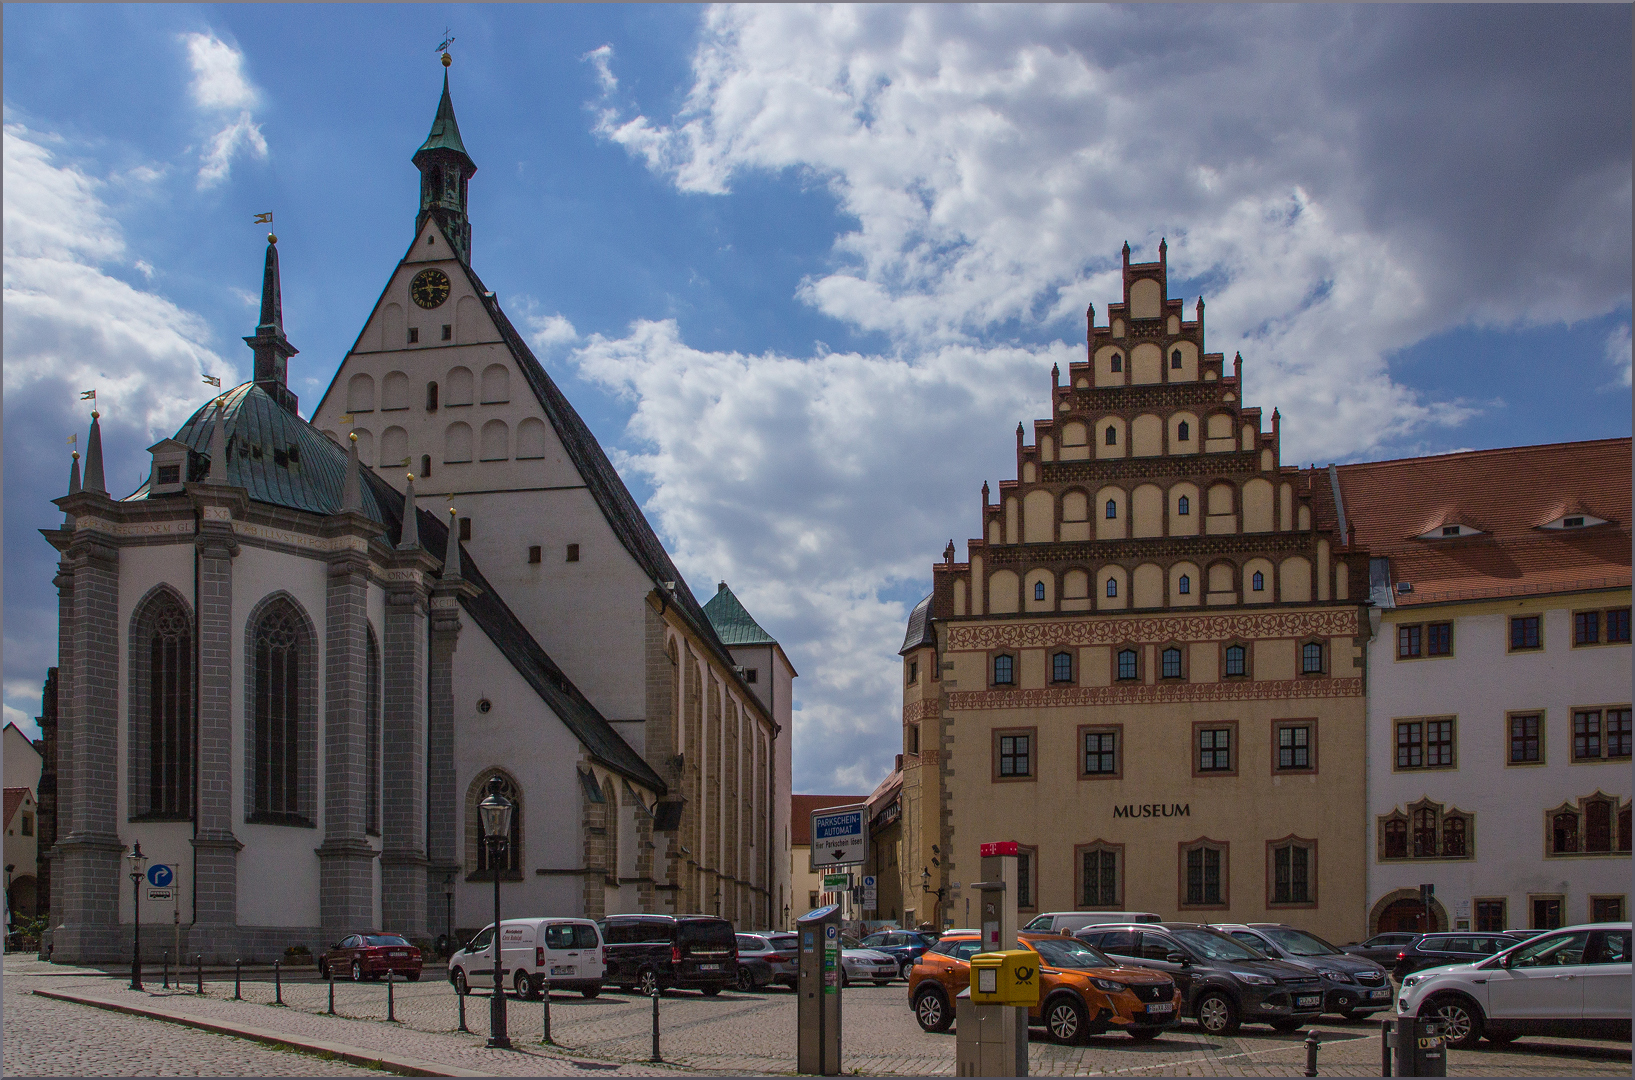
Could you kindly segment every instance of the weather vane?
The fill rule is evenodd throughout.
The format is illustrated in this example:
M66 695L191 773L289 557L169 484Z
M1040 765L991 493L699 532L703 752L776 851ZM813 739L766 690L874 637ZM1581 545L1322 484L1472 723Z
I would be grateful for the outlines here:
M269 230L268 239L270 243L276 243L276 236L272 230L273 220L273 212L268 212L264 213L259 213L254 216L254 223L264 223L269 225Z
M452 62L448 50L455 40L449 29L446 26L444 40L433 50L442 54L442 63L447 68Z

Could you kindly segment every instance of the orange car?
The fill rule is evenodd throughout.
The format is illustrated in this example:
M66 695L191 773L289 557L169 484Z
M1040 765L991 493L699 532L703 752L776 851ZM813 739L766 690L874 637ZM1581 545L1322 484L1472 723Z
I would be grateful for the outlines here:
M1164 973L1137 967L1120 967L1106 955L1074 938L1051 934L1021 934L1017 945L1040 954L1041 1003L1029 1010L1029 1023L1044 1026L1052 1040L1068 1045L1081 1044L1090 1036L1120 1030L1141 1041L1151 1040L1178 1021L1182 998L1173 981ZM914 964L909 981L909 999L921 1028L930 1032L945 1032L954 1022L954 998L969 985L970 956L983 951L979 935L945 935Z

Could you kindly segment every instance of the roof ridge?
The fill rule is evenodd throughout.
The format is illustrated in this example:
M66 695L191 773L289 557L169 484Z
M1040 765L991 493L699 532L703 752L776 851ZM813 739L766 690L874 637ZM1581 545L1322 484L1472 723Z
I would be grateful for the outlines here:
M1560 448L1593 446L1598 444L1631 443L1631 436L1584 440L1572 440L1517 446L1493 447L1370 461L1336 463L1336 467L1341 470L1470 457L1486 455L1531 452ZM1300 471L1311 471L1308 467L1301 466Z

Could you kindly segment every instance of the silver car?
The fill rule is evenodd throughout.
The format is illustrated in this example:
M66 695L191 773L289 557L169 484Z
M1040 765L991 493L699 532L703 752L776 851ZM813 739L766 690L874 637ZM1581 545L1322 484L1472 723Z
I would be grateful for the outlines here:
M888 954L864 947L859 940L844 934L841 939L841 957L842 963L841 984L844 988L854 981L871 981L878 986L902 977L896 959Z
M743 992L768 983L786 986L792 990L796 987L798 972L797 937L793 934L762 934L738 933L736 937L740 969L737 988ZM759 965L752 965L747 961L758 961L765 964L770 973L770 978L763 981L755 978L752 970Z

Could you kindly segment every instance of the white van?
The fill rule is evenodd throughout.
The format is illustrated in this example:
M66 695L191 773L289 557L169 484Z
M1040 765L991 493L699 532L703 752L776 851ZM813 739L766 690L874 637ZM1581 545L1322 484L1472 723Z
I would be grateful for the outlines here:
M1052 912L1039 915L1022 928L1023 932L1038 933L1054 933L1070 935L1087 926L1109 923L1157 923L1163 921L1158 914L1147 912L1094 912L1074 911L1070 912Z
M575 918L527 918L501 921L502 984L510 986L518 997L531 1000L539 998L548 980L552 991L577 991L587 998L595 998L601 990L605 968L601 936L594 921ZM493 924L488 925L449 959L449 978L459 994L493 986Z

